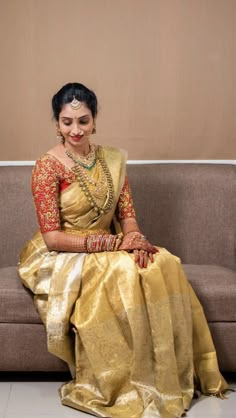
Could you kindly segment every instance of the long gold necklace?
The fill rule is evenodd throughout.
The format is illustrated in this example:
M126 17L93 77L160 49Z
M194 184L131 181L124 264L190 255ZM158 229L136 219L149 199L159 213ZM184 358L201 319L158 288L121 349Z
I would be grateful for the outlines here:
M76 175L80 186L86 197L92 209L97 212L98 216L109 212L113 206L114 198L114 190L112 178L108 167L104 159L100 156L98 156L94 146L92 144L90 148L94 149L94 161L90 160L90 162L85 164L83 160L81 163L81 158L77 158L74 154L67 150L66 151L67 156L72 159L75 164L75 166L71 168ZM101 182L96 182L90 177L85 173L85 169L90 170L97 162L100 166L101 170ZM95 199L95 197L100 198L106 184L107 185L108 193L108 197L106 202L104 206L100 206ZM89 187L89 184L96 186L94 191L92 193Z
M92 190L92 192L93 196L97 199L104 199L104 198L107 193L107 186L108 188L106 177L101 167L99 160L96 162L99 173L99 177L96 181L88 172L84 167L80 167L80 168L83 172L83 176L85 180L89 185L89 186Z

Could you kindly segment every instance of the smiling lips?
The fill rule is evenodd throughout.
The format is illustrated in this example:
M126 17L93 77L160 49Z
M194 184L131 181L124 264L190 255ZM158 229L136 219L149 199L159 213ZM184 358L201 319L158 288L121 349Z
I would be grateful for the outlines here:
M83 135L72 136L70 137L74 140L80 140L83 136L85 134L81 134Z

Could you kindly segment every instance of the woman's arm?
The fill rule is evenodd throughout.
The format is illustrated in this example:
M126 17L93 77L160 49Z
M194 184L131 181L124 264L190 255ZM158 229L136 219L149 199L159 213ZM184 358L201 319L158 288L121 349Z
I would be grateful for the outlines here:
M75 235L66 233L61 231L55 230L56 231L51 231L42 233L45 243L49 251L55 251L78 252L87 252L86 245L86 237L84 236L80 236L82 237Z
M141 233L141 232L136 219L135 217L126 217L128 218L121 219L120 222L121 228L124 235L125 235L131 232L137 232Z
M97 234L81 235L81 236L60 231L51 231L49 232L42 233L45 243L49 251L77 252L89 253L107 251L113 251L117 250L121 242L120 235L104 234Z
M159 251L157 248L150 244L146 238L141 232L135 216L135 212L130 188L129 184L128 177L126 176L124 185L118 201L116 213L119 220L124 237L122 242L118 250L124 250L134 252L135 256L135 262L139 264L140 267L147 267L149 258L152 263L154 259L153 254Z

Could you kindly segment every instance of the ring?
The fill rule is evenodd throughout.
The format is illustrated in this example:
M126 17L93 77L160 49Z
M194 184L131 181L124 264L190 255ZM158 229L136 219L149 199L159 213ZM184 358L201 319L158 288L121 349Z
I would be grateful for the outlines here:
M145 254L145 251L143 250L138 251L142 254Z
M141 234L141 239L144 240L146 240L146 236L142 235Z

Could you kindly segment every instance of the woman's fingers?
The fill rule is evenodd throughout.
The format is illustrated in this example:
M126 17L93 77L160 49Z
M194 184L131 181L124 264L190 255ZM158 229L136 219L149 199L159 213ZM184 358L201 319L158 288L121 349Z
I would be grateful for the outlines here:
M149 258L152 263L154 262L154 258L153 253L149 252L148 255Z
M148 264L148 254L146 251L144 254L144 260L143 267L146 268Z
M139 259L138 263L140 268L146 268L148 264L148 254L147 252L143 250L139 250Z
M141 269L144 265L144 254L145 254L144 250L140 250L139 253L139 266Z
M134 255L134 259L135 263L139 265L140 268L143 268L145 264L145 252L142 250L135 250L133 251ZM147 266L147 261L146 264Z
M135 263L138 263L139 261L139 251L137 250L135 250L133 251L134 255L134 259Z
M146 268L149 260L153 263L154 261L154 253L152 252L148 252L142 249L136 249L133 251L134 255L134 259L135 263L139 265L140 268ZM158 250L154 252L158 252Z

